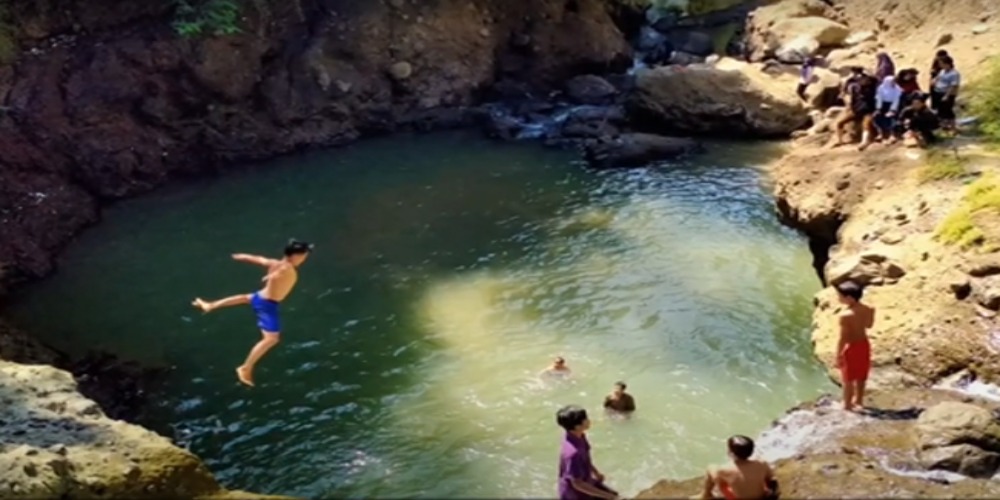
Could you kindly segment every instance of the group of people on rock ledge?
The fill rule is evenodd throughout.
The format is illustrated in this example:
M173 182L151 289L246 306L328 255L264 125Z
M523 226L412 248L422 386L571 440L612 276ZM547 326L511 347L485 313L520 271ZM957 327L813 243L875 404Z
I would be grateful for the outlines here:
M845 281L834 285L842 307L838 315L839 335L836 356L837 366L840 370L843 395L843 408L848 411L863 411L865 388L871 365L871 352L867 332L874 324L875 308L862 303L864 288L853 281ZM556 422L565 432L560 453L558 487L560 500L619 499L619 494L605 483L605 477L594 464L591 457L591 447L586 434L591 424L586 410L580 406L570 405L557 410ZM709 467L705 474L701 494L693 498L736 500L776 500L778 496L778 483L770 464L766 461L752 459L756 445L750 437L735 434L726 441L729 463L719 466ZM631 412L635 410L634 398L625 392L625 383L618 382L613 393L605 399L604 407L609 410ZM564 359L560 357L542 373L564 375L570 373Z
M956 101L961 84L961 74L957 71L953 58L944 50L938 50L930 68L929 93L925 93L919 83L919 69L907 68L896 72L895 64L887 53L879 52L873 74L860 66L850 67L850 74L841 83L840 96L846 106L834 125L836 140L831 147L845 145L844 134L846 127L862 128L859 150L864 150L874 143L894 144L901 139L909 147L923 147L936 140L935 131L939 130L952 135L956 130ZM805 100L805 92L813 79L815 69L822 60L812 56L803 63L797 94Z

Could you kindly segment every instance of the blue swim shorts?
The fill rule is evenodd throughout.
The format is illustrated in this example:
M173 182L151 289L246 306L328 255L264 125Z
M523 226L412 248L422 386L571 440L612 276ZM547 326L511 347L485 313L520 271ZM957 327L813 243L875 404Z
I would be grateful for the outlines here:
M269 333L280 333L279 302L263 298L258 293L254 293L251 298L250 304L256 315L257 319L257 326L263 331Z

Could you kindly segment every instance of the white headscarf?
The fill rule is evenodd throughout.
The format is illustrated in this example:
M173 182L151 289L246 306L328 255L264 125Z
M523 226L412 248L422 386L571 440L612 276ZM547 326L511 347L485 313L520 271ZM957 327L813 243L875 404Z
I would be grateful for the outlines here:
M902 90L895 82L895 78L892 76L886 76L883 80L877 91L878 108L884 103L891 103L894 111L897 109L902 92Z

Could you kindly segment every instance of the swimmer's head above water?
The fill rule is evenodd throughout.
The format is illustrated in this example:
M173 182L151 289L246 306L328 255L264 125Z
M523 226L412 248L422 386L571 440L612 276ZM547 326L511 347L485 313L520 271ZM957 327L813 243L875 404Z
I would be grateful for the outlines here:
M617 394L623 394L627 388L626 382L622 381L617 381L614 385L614 392Z
M590 422L586 410L581 407L574 405L568 405L557 411L556 418L557 424L568 432L584 432L590 428Z
M849 305L855 303L860 302L864 293L864 287L853 281L847 280L835 286L839 298L842 303Z
M292 238L287 242L283 252L286 260L297 266L303 263L314 248L313 244L302 241Z
M753 455L755 447L754 441L749 437L741 435L734 435L727 440L728 451L731 458L735 460L747 460Z
M558 356L553 359L552 369L557 370L564 370L568 369L564 358L560 356Z

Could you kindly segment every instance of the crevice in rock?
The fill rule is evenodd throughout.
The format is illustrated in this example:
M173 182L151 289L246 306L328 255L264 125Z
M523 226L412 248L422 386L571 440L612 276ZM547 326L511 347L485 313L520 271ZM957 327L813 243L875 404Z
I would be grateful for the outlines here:
M828 285L825 273L825 268L830 259L830 249L838 243L838 232L847 219L846 215L841 213L834 213L812 218L801 218L798 212L788 201L784 196L777 195L775 201L778 218L781 223L802 233L807 237L810 251L813 257L812 265L823 287Z

